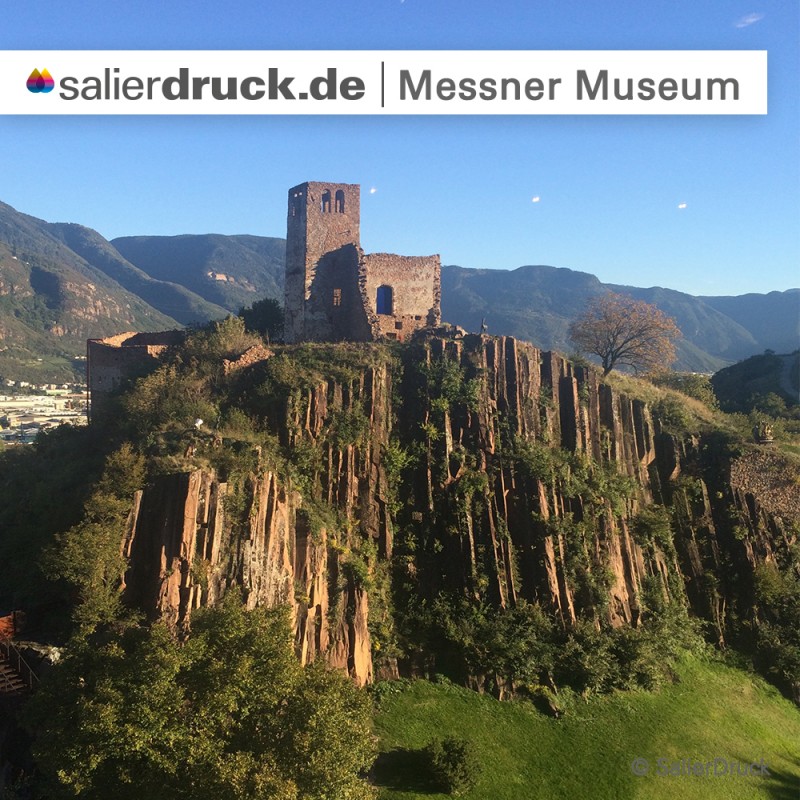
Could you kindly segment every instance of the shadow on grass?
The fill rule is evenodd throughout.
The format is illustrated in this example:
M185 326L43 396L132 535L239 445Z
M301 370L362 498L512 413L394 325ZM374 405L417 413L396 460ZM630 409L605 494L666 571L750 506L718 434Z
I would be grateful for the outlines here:
M766 781L766 791L771 800L798 800L800 797L800 778L797 773L781 772L770 768L770 774ZM795 758L793 761L795 766L800 766L800 760Z
M428 761L424 749L397 748L390 751L380 753L374 763L370 773L371 782L377 786L394 790L402 790L428 794L437 794L438 790L433 782Z

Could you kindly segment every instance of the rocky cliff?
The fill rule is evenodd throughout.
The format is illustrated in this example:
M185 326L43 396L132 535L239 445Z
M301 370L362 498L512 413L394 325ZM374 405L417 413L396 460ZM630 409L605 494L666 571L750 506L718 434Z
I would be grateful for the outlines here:
M305 662L322 656L363 684L414 667L413 659L393 651L393 599L402 583L424 604L444 592L503 609L525 601L542 605L564 627L580 618L611 626L638 625L649 595L691 604L724 642L730 616L747 611L756 566L780 558L794 542L798 510L756 483L758 453L741 457L720 434L674 436L642 401L625 396L599 380L598 372L509 337L469 336L459 338L428 337L394 350L375 349L371 363L345 376L320 371L257 406L261 418L289 461L256 444L234 443L250 458L248 470L235 472L198 457L232 445L217 435L195 440L187 448L198 468L157 478L135 495L123 550L130 560L124 588L127 601L181 629L189 624L192 611L239 587L247 606L291 604L298 656ZM241 405L251 412L263 385L274 385L280 355L245 370ZM667 534L652 520L667 519Z

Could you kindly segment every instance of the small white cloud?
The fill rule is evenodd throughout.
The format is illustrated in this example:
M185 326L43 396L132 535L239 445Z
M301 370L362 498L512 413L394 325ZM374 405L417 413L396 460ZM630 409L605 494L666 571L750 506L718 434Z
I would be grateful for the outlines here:
M734 24L736 28L744 28L754 24L762 20L766 16L762 13L754 12L744 16L737 20Z
M369 190L370 195L371 194L375 194L377 192L377 188L376 187L371 187Z
M538 196L533 196L531 200L532 203L539 203L541 199L540 196L536 195Z
M678 204L678 209L686 209L687 207L687 203L683 202Z

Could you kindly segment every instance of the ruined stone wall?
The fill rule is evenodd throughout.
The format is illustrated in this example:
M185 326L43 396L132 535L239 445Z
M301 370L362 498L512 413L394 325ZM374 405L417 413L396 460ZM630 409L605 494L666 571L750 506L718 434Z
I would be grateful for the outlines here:
M89 393L92 414L103 413L105 396L118 388L124 382L148 371L166 349L182 341L185 334L181 331L167 331L154 333L141 333L127 332L103 339L91 339L87 341L87 382Z
M416 257L380 253L364 255L359 277L363 305L367 308L374 338L385 338L403 341L414 331L438 325L441 320L441 269L439 255ZM390 287L392 295L392 314L378 314L377 301L379 287Z
M360 250L352 245L347 245L325 255L319 260L305 306L304 341L371 341L373 337L359 288L359 270Z
M403 341L414 331L440 323L440 262L438 256L408 257L382 253L364 255L360 248L360 189L358 185L308 182L289 190L287 227L284 336L288 343L303 341L369 341L384 338ZM376 298L379 287L392 287L392 312L378 314Z

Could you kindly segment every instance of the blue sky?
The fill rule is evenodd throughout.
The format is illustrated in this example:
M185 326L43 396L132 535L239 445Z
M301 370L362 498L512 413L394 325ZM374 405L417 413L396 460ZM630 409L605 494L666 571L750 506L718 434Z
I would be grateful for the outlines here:
M78 221L107 236L219 232L284 236L287 188L307 179L362 184L362 242L366 250L417 254L440 253L444 264L509 269L525 264L547 264L592 272L604 281L642 286L661 285L696 294L734 294L783 290L800 284L800 6L795 0L655 1L453 2L449 0L361 0L277 2L248 0L146 3L79 2L46 4L41 13L22 3L5 8L0 47L10 49L762 49L769 51L769 115L762 117L51 117L0 117L0 199L19 210L52 221Z

